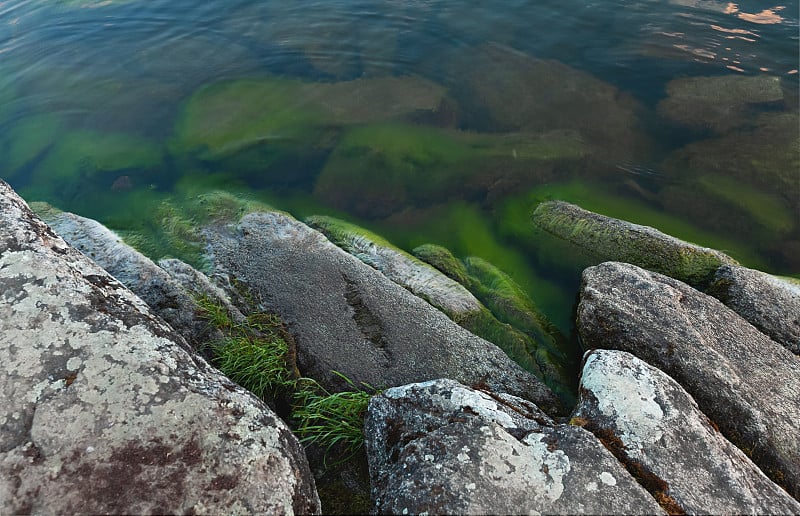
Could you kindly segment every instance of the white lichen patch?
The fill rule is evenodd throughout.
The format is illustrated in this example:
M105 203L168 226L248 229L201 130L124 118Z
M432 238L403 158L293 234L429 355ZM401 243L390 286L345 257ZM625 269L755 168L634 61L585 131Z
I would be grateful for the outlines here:
M454 408L469 407L485 420L495 422L506 428L515 428L516 426L511 416L507 413L499 409L497 403L489 396L479 391L476 391L462 387L456 387L452 389L449 401Z
M602 483L609 486L614 486L618 483L617 482L615 478L611 473L605 471L601 473L599 477Z
M620 434L619 438L625 443L628 454L638 454L646 446L659 440L663 435L663 421L665 414L657 401L659 392L656 379L645 369L640 366L641 362L631 355L623 352L597 350L587 357L582 373L581 386L592 393L597 400L599 410L602 415L613 418Z

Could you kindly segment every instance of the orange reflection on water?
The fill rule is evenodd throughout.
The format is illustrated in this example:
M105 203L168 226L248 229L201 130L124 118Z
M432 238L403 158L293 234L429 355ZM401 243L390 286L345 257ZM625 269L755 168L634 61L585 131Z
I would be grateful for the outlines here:
M777 24L782 22L783 18L776 12L785 9L785 6L777 6L769 9L766 9L759 13L747 13L741 12L737 14L737 17L748 22L759 24Z

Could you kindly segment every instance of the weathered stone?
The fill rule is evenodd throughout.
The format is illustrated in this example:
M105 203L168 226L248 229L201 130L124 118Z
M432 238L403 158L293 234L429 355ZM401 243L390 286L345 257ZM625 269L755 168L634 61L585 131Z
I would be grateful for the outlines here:
M97 221L66 212L47 211L42 216L57 234L88 257L142 299L156 313L192 344L193 348L200 349L212 337L208 323L197 316L195 300L191 294L170 276L170 274L124 242L120 237Z
M800 286L768 274L748 268L732 266L723 266L716 273L707 293L717 298L765 334L794 353L800 355Z
M714 77L691 77L674 79L667 84L667 97L658 104L659 114L670 119L693 127L714 129L720 133L746 124L754 118L749 106L754 104L776 102L782 101L784 96L779 77L760 75L754 76L729 75Z
M796 497L800 494L800 431L795 423L800 417L800 363L795 355L770 339L717 300L671 278L627 264L609 262L584 270L576 324L585 347L626 350L671 376L693 396L701 410L717 424L724 435L746 453L769 477Z
M662 372L626 352L595 350L586 356L581 379L580 401L573 415L585 428L595 433L628 468L668 510L678 509L687 514L800 514L800 504L763 474L753 462L721 434L698 408L694 400L679 384Z
M461 328L435 308L328 241L322 234L280 212L248 214L233 231L210 231L210 247L217 270L234 276L253 293L267 311L277 313L287 325L296 342L298 351L297 363L302 373L319 381L326 389L341 390L350 388L334 371L343 373L358 385L361 381L380 389L449 375L467 384L484 382L500 392L509 392L535 401L545 410L559 410L555 398L549 389L510 360L499 348Z
M735 260L721 252L689 243L663 233L649 226L644 226L594 213L564 201L549 201L539 204L533 214L533 223L545 231L579 246L582 250L595 256L601 261L613 260L631 263L666 275L694 285L703 283L709 280L718 267L727 264L737 264Z
M578 427L554 423L536 407L522 399L468 388L451 380L441 379L389 389L371 400L365 424L365 431L373 490L373 510L378 513L397 514L436 513L440 514L619 513L661 513L659 506L606 449L589 433Z
M319 502L302 448L287 426L258 400L219 374L202 359L188 351L188 344L126 288L48 228L5 183L0 183L0 351L3 355L0 388L0 504L5 513L185 513L190 512L319 513Z

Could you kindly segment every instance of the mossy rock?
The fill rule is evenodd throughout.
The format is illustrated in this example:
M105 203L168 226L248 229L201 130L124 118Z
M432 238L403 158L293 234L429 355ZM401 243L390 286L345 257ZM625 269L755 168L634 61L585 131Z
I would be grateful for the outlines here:
M54 145L62 132L63 122L58 116L49 114L42 114L29 117L13 123L0 137L0 149L2 149L2 163L0 167L4 172L4 178L13 179L22 168L30 164L37 158L43 155L50 147Z
M533 222L541 229L572 243L596 256L601 261L617 261L630 263L674 278L692 285L703 285L711 278L718 267L727 264L738 264L735 260L721 252L689 243L665 234L651 227L639 225L590 212L572 204L561 201L549 201L540 204L533 213Z
M462 262L452 254L450 250L442 246L428 243L417 247L412 250L413 255L423 261L431 265L450 278L465 286L469 284L469 278L466 268Z
M753 108L755 104L774 103L782 101L784 97L779 77L763 75L752 76L736 75L713 77L692 77L673 79L666 87L667 97L658 104L658 113L675 122L699 129L709 128L721 133L736 127L744 126L753 121L756 113Z

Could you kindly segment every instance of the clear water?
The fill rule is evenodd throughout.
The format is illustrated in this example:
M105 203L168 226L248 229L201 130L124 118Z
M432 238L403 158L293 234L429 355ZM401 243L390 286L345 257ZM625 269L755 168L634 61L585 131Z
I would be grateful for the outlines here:
M176 214L207 190L227 189L303 216L319 213L341 216L376 231L407 250L428 241L449 247L458 256L480 255L511 274L561 328L567 331L582 259L532 230L528 213L539 199L563 198L600 212L652 226L704 245L724 249L747 265L786 275L800 274L800 171L798 167L798 1L726 3L714 0L556 1L336 0L332 1L30 0L0 2L0 174L30 201L40 200L101 221L125 234L148 234L150 254L182 254L160 231L181 232ZM686 101L674 93L675 79L727 77L692 98ZM736 82L757 77L767 82Z

